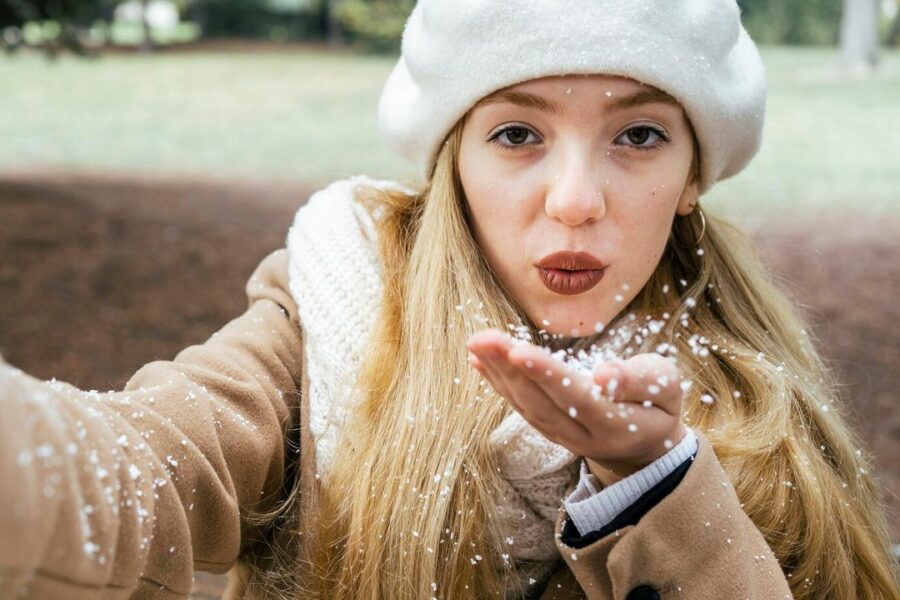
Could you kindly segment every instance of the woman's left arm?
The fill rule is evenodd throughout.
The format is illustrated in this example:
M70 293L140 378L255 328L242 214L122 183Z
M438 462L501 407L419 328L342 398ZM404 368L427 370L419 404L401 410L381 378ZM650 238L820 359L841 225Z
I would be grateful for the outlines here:
M684 473L674 472L669 476L678 480L672 489L667 489L665 480L660 484L664 493L636 523L613 529L573 536L571 521L563 510L556 524L557 543L563 557L589 599L640 598L645 599L675 597L697 600L732 598L791 599L791 593L783 572L761 533L743 510L732 485L717 459L710 443L702 432L695 431L699 442L696 456Z
M707 438L696 430L697 450L692 459L667 467L666 475L599 531L580 533L564 510L555 524L559 550L587 597L598 600L679 597L694 600L729 598L791 598L790 588L768 544L743 509ZM470 362L515 409L544 436L584 457L602 486L634 482L634 474L668 454L666 448L678 447L688 431L681 422L681 379L673 363L658 354L639 355L618 364L601 366L593 376L577 374L536 346L514 344L502 332L485 331L470 339Z

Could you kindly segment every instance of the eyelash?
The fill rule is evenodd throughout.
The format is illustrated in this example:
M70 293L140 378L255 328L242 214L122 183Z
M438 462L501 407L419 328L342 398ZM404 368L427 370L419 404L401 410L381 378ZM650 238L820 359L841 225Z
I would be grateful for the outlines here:
M649 146L642 146L626 144L626 146L640 151L648 151L656 149L669 142L670 139L663 130L653 126L647 125L640 125L629 128L616 138L621 137L631 131L647 129L656 134L659 139ZM496 140L502 135L512 130L524 129L533 135L538 135L529 128L525 126L516 124L511 124L504 127L489 138L489 142L499 147L504 150L514 151L524 147L528 144L511 145L503 144Z

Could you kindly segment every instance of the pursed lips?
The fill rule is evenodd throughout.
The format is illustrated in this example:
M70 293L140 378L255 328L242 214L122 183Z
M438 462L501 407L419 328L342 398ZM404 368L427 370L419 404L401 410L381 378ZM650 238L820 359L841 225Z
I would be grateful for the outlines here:
M587 291L597 285L604 276L607 266L599 259L588 252L559 251L546 256L535 264L541 281L549 290L562 295L576 295Z

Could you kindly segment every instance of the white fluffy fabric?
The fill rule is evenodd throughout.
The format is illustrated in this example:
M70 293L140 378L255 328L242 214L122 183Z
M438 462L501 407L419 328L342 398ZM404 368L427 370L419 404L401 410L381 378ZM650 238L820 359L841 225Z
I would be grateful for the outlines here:
M450 129L479 99L499 89L535 78L569 74L608 74L628 77L668 92L682 104L695 129L701 150L701 194L718 181L734 175L747 165L761 145L766 93L765 72L757 48L742 25L736 0L528 0L419 0L407 22L403 34L401 58L387 80L378 107L379 126L389 145L418 165L426 178L437 149Z
M377 251L375 225L367 210L355 201L354 189L361 184L404 189L397 183L358 176L336 182L316 193L297 213L287 238L290 290L298 306L307 352L310 406L310 428L315 440L318 476L324 477L329 473L341 430L356 402L350 391L361 366L378 313L383 288ZM539 580L549 571L558 555L554 540L554 525L566 488L576 480L578 472L576 457L567 449L544 438L516 412L512 412L492 434L490 441L498 449L501 471L507 484L503 493L506 501L499 509L508 531L516 531L507 553L530 564L519 576L525 584L532 578Z

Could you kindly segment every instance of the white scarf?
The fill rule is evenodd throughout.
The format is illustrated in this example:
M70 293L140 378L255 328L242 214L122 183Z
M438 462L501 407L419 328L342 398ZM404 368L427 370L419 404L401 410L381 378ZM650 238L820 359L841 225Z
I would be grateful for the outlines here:
M383 287L377 250L375 224L366 208L355 201L355 188L361 184L412 192L394 182L373 180L361 175L336 182L311 196L307 204L299 209L288 235L290 289L298 308L306 345L310 406L310 427L316 446L317 477L329 473L340 430L354 407L350 390L361 366L378 313ZM490 440L498 449L501 472L509 487L504 493L509 504L500 507L501 518L508 521L507 531L515 531L508 553L517 559L535 561L548 568L559 554L554 541L554 525L565 489L577 475L576 457L567 449L546 439L516 412L511 412L492 434Z

